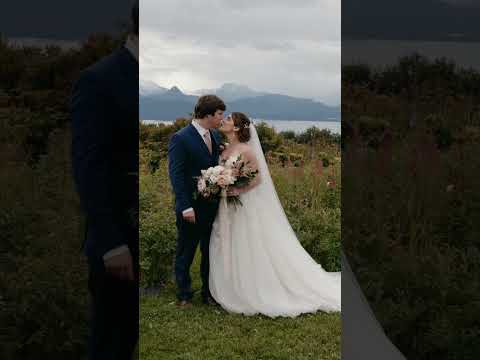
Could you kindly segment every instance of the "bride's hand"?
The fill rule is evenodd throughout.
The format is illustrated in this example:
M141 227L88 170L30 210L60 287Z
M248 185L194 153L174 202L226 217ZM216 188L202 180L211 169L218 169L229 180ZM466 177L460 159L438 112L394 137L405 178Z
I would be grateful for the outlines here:
M227 191L227 196L239 196L241 193L241 191L237 188L232 188Z

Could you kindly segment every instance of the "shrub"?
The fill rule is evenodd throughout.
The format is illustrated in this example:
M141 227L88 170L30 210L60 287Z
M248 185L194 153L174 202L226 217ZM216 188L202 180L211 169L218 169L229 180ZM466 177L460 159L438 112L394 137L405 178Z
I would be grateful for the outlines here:
M313 144L317 143L323 146L334 144L340 144L340 134L333 134L330 130L326 129L320 129L314 126L312 126L300 134L296 137L297 141L302 144Z
M165 283L169 278L172 272L173 257L175 253L176 239L176 224L173 200L167 173L167 163L165 158L159 160L158 172L153 173L142 173L140 181L140 197L139 201L140 211L140 238L141 260L141 285L145 287L157 287Z
M71 174L70 159L69 100L72 84L82 70L107 54L122 43L122 39L115 39L105 35L92 36L79 49L63 50L57 47L43 49L26 46L22 47L11 47L0 37L0 88L6 90L0 96L0 196L2 204L0 211L0 262L2 266L0 273L0 322L7 331L1 335L2 347L0 358L8 359L16 358L63 359L83 358L86 352L88 304L86 260L80 249L83 236L82 218Z
M286 140L290 140L295 141L296 139L296 134L293 130L289 130L287 131L283 131L278 134L283 137Z
M265 153L272 151L276 151L280 147L282 143L282 138L276 133L275 129L269 126L264 122L256 125L256 129L264 152Z

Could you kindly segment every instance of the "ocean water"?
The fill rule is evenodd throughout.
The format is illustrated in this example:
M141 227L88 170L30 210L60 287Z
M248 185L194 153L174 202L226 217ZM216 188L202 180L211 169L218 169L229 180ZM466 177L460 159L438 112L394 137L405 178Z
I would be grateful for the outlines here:
M273 120L253 119L254 123L265 122L270 126L274 127L278 132L283 131L293 131L297 133L300 133L313 126L319 128L320 130L325 129L329 130L333 133L340 134L341 132L341 121L309 121L287 120ZM172 124L172 121L152 120L143 120L144 123L149 124Z

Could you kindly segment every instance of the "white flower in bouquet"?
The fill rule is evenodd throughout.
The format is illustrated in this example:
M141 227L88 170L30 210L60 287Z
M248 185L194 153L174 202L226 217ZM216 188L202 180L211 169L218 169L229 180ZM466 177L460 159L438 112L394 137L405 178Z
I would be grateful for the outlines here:
M213 171L213 174L217 175L217 176L221 174L225 171L225 167L218 165L214 167L212 171Z
M235 157L231 156L232 157L229 157L225 163L225 166L228 168L232 168L237 160L239 158Z
M213 174L208 177L208 181L212 184L216 184L218 180L218 176Z
M198 183L198 190L199 192L203 192L205 191L207 187L206 180L203 178L199 178Z

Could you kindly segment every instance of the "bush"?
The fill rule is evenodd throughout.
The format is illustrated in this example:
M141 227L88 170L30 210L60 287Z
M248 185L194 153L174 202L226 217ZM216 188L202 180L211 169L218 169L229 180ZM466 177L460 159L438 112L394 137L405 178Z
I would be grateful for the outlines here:
M312 126L297 136L297 142L304 144L313 144L317 143L323 145L336 144L340 144L340 136L337 134L333 134L330 130L324 129L320 129L314 126Z
M264 122L256 125L257 134L258 134L264 153L267 153L271 151L276 151L280 147L282 143L282 139L276 132L274 128L269 126Z
M286 140L290 140L295 141L296 139L296 134L293 130L289 130L287 131L283 131L278 134L283 137Z
M2 347L0 358L7 359L18 358L65 359L82 358L86 354L88 305L86 260L80 249L84 234L78 199L74 188L70 163L69 99L72 85L79 75L80 71L111 52L124 41L99 34L89 38L79 49L63 50L57 47L49 47L44 50L32 47L11 47L0 37L0 90L0 140L0 197L2 201L0 212L0 295L0 324L8 331L1 336Z
M176 239L176 223L173 200L173 195L170 188L167 171L167 162L164 158L159 161L158 171L154 173L142 173L140 180L140 197L139 201L140 211L140 238L141 260L141 285L144 287L157 287L162 285L170 278L172 271L173 258L175 253Z
M336 162L333 156L325 152L319 152L318 154L318 158L322 163L323 167L328 167Z
M480 350L477 339L480 331L478 320L480 283L478 275L480 198L478 194L479 164L478 152L480 77L478 70L462 68L445 59L431 60L413 53L387 68L365 69L346 68L346 76L342 77L342 115L342 128L344 155L349 160L344 169L343 187L342 242L358 280L387 334L408 359L477 359Z
M3 258L0 279L1 299L0 322L11 330L2 341L8 354L1 354L5 358L36 357L40 356L52 359L70 358L75 354L82 354L86 351L88 306L87 283L87 264L80 250L83 233L78 200L73 186L69 164L69 129L57 129L51 132L45 151L33 167L18 157L22 150L9 152L13 157L4 160L0 177L1 193L4 207L0 211L1 254L8 254Z
M272 177L283 206L291 225L303 246L316 261L329 271L340 271L340 213L340 198L341 190L338 185L329 185L329 183L340 184L339 166L336 171L329 174L324 172L320 173L311 163L307 166L299 169L291 168L286 170L278 167L271 167Z
M432 134L427 129L425 134L412 134L404 139L396 139L391 146L391 154L385 162L385 149L362 151L363 144L348 149L348 175L344 177L344 203L342 236L344 245L360 283L387 333L407 358L428 359L432 358L449 359L448 354L455 350L455 358L473 358L472 334L480 334L479 325L469 319L480 311L478 292L480 284L477 278L472 278L471 274L478 271L478 265L472 264L479 253L478 238L480 234L478 212L480 201L478 194L478 174L479 164L477 144L440 152ZM457 309L468 309L468 316Z

